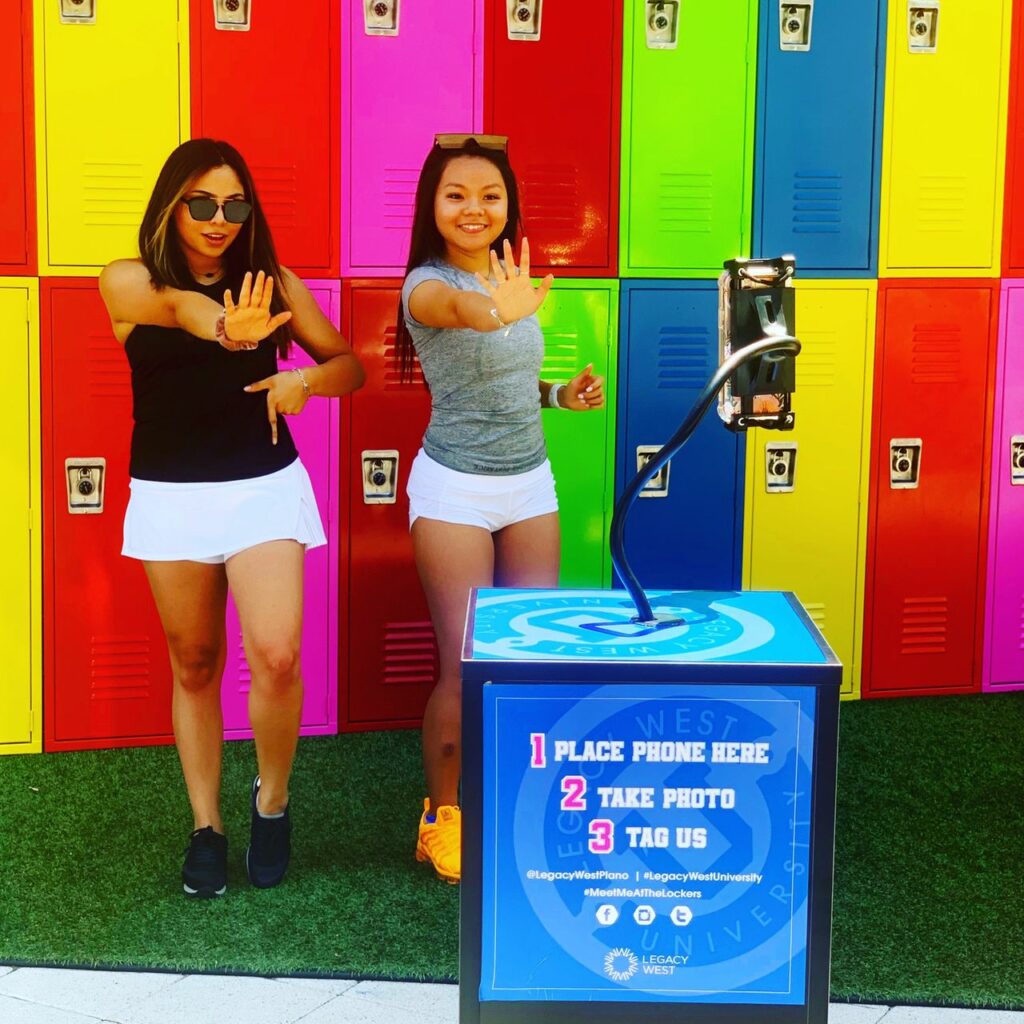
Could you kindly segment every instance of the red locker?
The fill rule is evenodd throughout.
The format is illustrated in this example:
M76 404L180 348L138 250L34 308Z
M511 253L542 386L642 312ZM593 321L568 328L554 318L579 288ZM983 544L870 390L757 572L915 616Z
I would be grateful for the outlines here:
M132 414L130 371L122 346L115 340L95 279L44 279L41 284L44 572L44 745L47 750L100 748L171 743L171 674L164 636L141 563L121 556L123 517L128 498L128 469ZM80 471L68 459L103 467L102 511L69 512L69 491Z
M1014 3L1012 51L1010 71L1009 124L1007 136L1007 170L1005 192L1003 261L1005 276L1024 277L1024 3Z
M520 184L523 222L530 241L533 267L540 272L552 271L561 276L615 276L617 272L619 182L619 146L622 49L621 0L594 0L585 6L527 0L512 5L505 0L486 0L485 130L510 136L509 154Z
M873 426L872 487L869 512L865 601L863 696L870 697L973 692L980 690L990 442L995 335L998 309L997 281L880 281Z
M409 531L406 485L412 461L418 450L429 418L430 398L419 370L411 383L401 383L395 351L396 310L400 291L396 280L347 280L343 282L343 333L359 356L366 370L366 383L348 402L348 445L344 447L342 506L348 510L349 536L347 573L342 565L341 580L348 579L349 591L340 634L348 636L349 668L343 683L339 721L342 732L417 726L437 675L436 646L429 613L415 568ZM382 484L374 484L374 473L381 473Z
M224 138L241 152L252 170L282 263L303 277L338 277L340 261L340 240L337 228L340 221L340 24L338 4L329 0L310 0L298 5L282 3L237 3L233 12L225 0L191 0L191 89L192 135Z
M0 183L0 274L33 276L36 272L36 241L32 47L32 0L13 0L11 12L4 17L4 30L0 32Z

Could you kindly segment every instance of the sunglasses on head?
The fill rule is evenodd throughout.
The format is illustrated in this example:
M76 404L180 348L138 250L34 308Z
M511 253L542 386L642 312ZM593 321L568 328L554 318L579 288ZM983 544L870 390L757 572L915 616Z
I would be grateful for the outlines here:
M252 204L244 200L230 199L220 203L211 197L199 196L181 200L187 206L193 220L203 222L212 220L216 215L218 209L222 209L225 222L235 224L242 224L247 220L252 210Z
M434 145L442 150L461 149L470 141L474 142L481 148L507 152L508 137L501 135L471 134L446 133L434 135Z

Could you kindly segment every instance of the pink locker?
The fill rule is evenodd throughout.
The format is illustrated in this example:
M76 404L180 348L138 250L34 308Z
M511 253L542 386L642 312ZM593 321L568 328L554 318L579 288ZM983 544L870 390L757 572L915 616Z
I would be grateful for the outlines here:
M345 0L343 23L342 84L342 277L402 275L406 263L416 184L420 167L436 133L481 131L483 80L481 56L483 29L482 0L449 0L444 4L383 0L370 5L363 0Z
M1001 320L994 417L992 470L983 686L984 690L1024 689L1024 280L1003 282Z
M338 556L338 400L314 399L309 402L300 416L289 419L289 425L304 465L309 473L329 543L308 553L305 562L305 572L302 649L304 692L301 735L335 734L338 726ZM229 596L227 619L228 654L222 688L225 734L229 738L249 738L247 703L250 676L236 610ZM306 282L326 315L337 326L340 321L340 281ZM280 363L281 369L311 365L313 360L294 343L290 359Z

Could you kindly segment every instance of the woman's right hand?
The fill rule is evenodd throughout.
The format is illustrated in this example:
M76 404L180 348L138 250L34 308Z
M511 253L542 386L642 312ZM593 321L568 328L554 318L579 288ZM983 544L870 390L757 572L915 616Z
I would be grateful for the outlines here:
M491 250L491 271L496 284L493 284L480 273L475 274L477 279L486 289L502 322L509 324L535 313L546 297L553 282L553 275L548 274L537 288L533 287L530 278L529 245L525 236L522 242L520 263L517 274L511 245L507 239L504 243L504 268L495 252Z
M286 311L271 317L270 306L273 291L273 279L259 270L253 283L251 271L246 273L241 286L237 304L233 301L230 290L224 292L224 332L217 340L224 347L232 351L252 349L292 317L292 312Z

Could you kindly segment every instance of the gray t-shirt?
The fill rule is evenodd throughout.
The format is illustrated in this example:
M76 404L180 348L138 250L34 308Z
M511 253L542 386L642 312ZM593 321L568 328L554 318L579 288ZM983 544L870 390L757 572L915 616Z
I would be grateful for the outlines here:
M476 474L509 475L528 471L542 464L547 457L541 422L538 384L544 348L542 331L535 315L516 321L508 331L479 332L468 328L431 328L420 323L408 313L409 295L422 282L435 279L459 290L470 290L488 294L473 274L443 262L432 261L411 270L402 289L404 316L432 396L431 418L422 445L428 457L453 470Z

